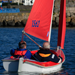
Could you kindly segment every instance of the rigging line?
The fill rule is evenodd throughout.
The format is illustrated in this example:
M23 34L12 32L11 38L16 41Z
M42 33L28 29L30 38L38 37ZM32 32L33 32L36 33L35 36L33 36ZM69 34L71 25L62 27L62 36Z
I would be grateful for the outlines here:
M21 41L23 41L24 35L25 34L22 34L22 38Z
M39 47L42 47L38 44L31 38L24 32L26 31L22 31L25 36L26 36L31 40Z
M31 54L34 58L36 60L40 62L35 56Z
M61 46L60 48L60 57L61 55Z
M51 48L57 49L57 47L51 47L50 45L50 49Z

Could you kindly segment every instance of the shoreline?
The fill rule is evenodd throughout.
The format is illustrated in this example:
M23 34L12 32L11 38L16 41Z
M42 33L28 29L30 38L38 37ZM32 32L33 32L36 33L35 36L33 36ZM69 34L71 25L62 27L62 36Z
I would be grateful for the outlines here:
M0 27L1 28L25 28L23 27ZM75 27L66 27L66 29L75 29ZM52 27L52 29L58 29L58 27Z

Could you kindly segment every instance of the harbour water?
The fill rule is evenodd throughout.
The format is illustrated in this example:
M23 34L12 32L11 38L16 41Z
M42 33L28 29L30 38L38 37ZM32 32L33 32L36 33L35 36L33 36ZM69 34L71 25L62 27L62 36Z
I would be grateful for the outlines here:
M65 54L66 59L64 63L63 62L62 70L58 72L50 74L45 74L31 73L9 73L4 70L3 65L1 60L5 58L5 57L9 57L10 55L10 50L14 48L14 49L18 47L18 42L21 41L22 36L22 32L23 28L0 28L0 75L75 75L75 29L68 29L67 27L65 41L64 50L63 50ZM58 31L57 27L56 29L55 27L53 30L52 28L51 37L51 43L50 41L51 47L56 47L57 45L57 39L58 35L57 37ZM24 35L24 39L27 43L27 47L29 50L33 50L38 49L38 45L37 47L36 44L35 44L29 39L25 36ZM42 45L44 41L39 39L32 36L30 36L31 38L35 40L38 44L42 46Z

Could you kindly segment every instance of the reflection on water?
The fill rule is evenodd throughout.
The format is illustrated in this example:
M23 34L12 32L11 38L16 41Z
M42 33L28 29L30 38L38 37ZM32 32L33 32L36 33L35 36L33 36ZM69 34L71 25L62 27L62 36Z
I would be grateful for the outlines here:
M62 68L62 70L55 73L41 74L43 73L33 73L29 72L31 73L27 72L19 72L21 73L13 72L9 73L7 72L3 72L3 75L69 75L67 71L64 71Z
M48 74L42 73L38 73L26 72L19 72L21 73L15 72L7 72L5 71L1 74L4 75L69 75L67 71L66 70L64 71L63 67L60 71L53 73L46 73Z

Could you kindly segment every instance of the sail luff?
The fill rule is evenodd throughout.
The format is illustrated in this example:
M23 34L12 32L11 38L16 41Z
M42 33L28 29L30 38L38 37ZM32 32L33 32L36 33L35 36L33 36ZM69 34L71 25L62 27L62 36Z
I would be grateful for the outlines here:
M49 36L48 40L50 43L51 35L52 23L53 14L53 10L52 10L52 14L50 26ZM54 10L54 1L56 0L53 0L53 8Z
M63 48L64 50L64 44L65 38L66 26L66 0L61 0L60 9L60 13L59 24L58 37L58 42L57 46L60 46L62 50Z

